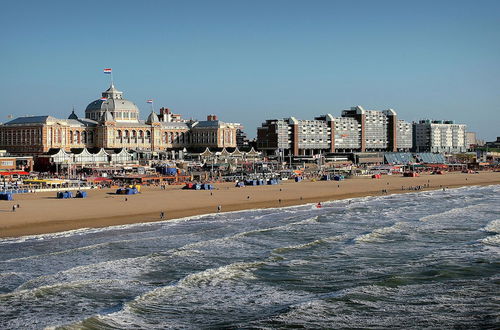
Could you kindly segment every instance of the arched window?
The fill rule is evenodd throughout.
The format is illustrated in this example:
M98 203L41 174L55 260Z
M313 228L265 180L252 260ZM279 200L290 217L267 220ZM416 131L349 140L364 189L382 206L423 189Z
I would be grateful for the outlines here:
M93 144L94 134L91 130L88 135L88 142L89 144Z
M135 144L137 141L137 132L134 130L132 130L132 140Z
M179 132L175 132L174 144L175 143L179 143Z
M73 131L70 131L69 134L69 139L70 143L75 143L73 142L74 140L74 135Z
M173 143L173 134L174 133L170 132L168 134L168 141L170 144Z
M146 133L146 139L148 143L151 138L151 131L147 130Z
M162 135L162 141L165 145L167 142L167 132L164 132Z
M81 132L77 131L75 133L75 143L78 144L80 143L80 133Z
M88 132L84 131L82 133L82 143L86 144L87 142L87 133Z

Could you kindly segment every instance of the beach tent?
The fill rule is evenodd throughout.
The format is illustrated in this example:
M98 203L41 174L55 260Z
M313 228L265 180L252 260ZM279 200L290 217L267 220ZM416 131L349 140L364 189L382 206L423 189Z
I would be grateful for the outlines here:
M63 192L58 192L57 194L57 198L60 199L66 199L71 198L73 197L71 192L67 191Z
M83 191L77 191L75 198L86 198L87 196L87 192Z
M0 196L0 200L12 201L13 199L12 193L8 192L4 193L1 193Z

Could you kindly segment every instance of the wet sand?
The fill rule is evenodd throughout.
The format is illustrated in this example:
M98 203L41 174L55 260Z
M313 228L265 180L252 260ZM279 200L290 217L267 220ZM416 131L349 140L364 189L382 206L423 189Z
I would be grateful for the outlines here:
M283 181L281 185L265 186L253 186L237 188L231 183L215 184L215 190L207 191L181 190L182 186L169 186L165 191L155 187L143 187L141 194L132 196L114 195L115 189L89 190L87 199L77 199L59 200L55 198L56 192L14 195L15 201L0 201L0 237L16 237L28 235L48 233L84 228L93 228L144 222L160 221L160 213L165 212L165 219L172 219L217 212L217 206L221 205L223 212L248 209L279 207L357 197L381 195L384 188L389 194L415 192L401 189L403 187L431 184L426 190L458 187L469 185L479 185L500 184L500 172L484 172L477 174L450 173L442 175L425 175L415 178L408 178L400 176L382 176L382 180L365 177L358 177L340 182L334 181L303 182ZM12 212L13 204L20 204L20 208Z

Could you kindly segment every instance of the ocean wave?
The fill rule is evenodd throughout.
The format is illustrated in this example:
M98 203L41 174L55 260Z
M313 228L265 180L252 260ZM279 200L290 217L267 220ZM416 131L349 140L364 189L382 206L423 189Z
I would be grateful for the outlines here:
M425 216L419 219L419 221L423 222L427 222L434 219L449 218L451 218L455 216L466 216L464 215L469 214L471 215L475 213L471 211L474 211L478 209L483 209L489 205L482 203L479 204L477 204L466 206L462 206L454 208L438 213Z
M336 235L338 236L333 236L319 239L309 242L302 244L294 245L283 247L277 248L271 251L274 253L285 253L289 251L306 249L319 245L331 243L340 241L346 238L346 235Z
M367 243L382 242L384 236L397 232L401 232L406 225L406 223L402 222L398 222L390 226L376 229L371 232L355 237L354 240L355 243Z
M500 234L500 219L496 219L498 220L493 220L486 225L482 230L488 232L492 233L496 233Z
M35 290L46 285L55 285L79 281L104 280L110 278L117 280L135 278L148 271L148 264L158 260L164 260L165 256L160 256L156 254L151 255L106 261L92 264L73 267L56 273L39 276L31 279L22 284L13 291L18 291Z
M483 243L487 245L496 246L500 246L500 234L498 234L496 235L487 237L480 240Z
M129 312L133 314L146 312L151 313L162 309L162 302L167 301L169 296L182 296L181 291L193 291L206 290L206 287L216 287L232 281L250 280L255 279L252 271L265 264L264 262L236 262L234 263L190 274L181 279L174 284L154 289L139 296L125 305L123 310L118 312Z
M202 241L189 244L177 249L174 253L176 256L180 253L184 254L186 250L194 249L195 250L208 245L212 245L220 243L224 243L229 241L233 241L238 239L252 236L258 234L283 230L284 231L292 229L294 226L313 223L317 223L318 216L314 216L303 219L299 221L289 223L282 225L263 228L237 233L233 235L207 240ZM294 216L299 218L302 216Z

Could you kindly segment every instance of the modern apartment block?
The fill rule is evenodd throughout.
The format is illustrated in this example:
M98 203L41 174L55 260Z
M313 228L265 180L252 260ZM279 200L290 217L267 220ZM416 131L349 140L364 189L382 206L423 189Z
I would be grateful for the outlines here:
M462 124L456 124L452 121L432 120L421 120L417 123L413 123L414 138L413 139L415 151L446 152L467 152L466 133L466 125Z
M356 106L342 112L342 116L337 118L329 114L317 117L313 120L299 120L293 117L279 120L268 120L258 129L257 140L257 148L271 154L280 148L286 154L291 154L295 156L310 155L329 152L380 151L408 151L412 146L412 124L402 120L398 120L396 112L391 109L382 111L366 110L360 106Z
M293 117L282 119L267 120L257 131L257 149L266 151L269 154L282 152L286 155L312 155L324 151L329 151L331 144L331 129L328 122L324 120L299 120Z
M397 119L397 130L396 134L397 148L398 151L410 151L413 147L413 127L412 123Z

